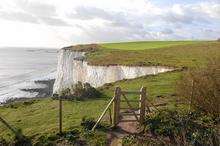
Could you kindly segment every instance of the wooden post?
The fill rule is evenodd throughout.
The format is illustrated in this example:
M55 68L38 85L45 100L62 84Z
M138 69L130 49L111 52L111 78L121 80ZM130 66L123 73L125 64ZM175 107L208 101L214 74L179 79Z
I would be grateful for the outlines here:
M62 96L60 96L59 99L59 133L62 134Z
M192 80L191 85L191 94L189 102L189 112L191 110L192 102L192 101L194 97L194 80Z
M142 87L140 91L140 101L139 105L140 111L140 116L139 120L140 124L143 124L145 115L146 100L146 87Z
M109 108L109 115L110 125L112 125L112 117L111 108Z
M114 95L115 99L114 97L113 110L113 127L116 127L119 122L119 118L120 106L120 101L121 91L120 87L116 87Z

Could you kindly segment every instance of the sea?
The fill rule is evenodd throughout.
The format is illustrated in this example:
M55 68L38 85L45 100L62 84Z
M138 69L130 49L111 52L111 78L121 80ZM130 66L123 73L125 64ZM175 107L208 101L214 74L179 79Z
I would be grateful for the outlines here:
M21 89L33 89L42 88L46 85L42 84L36 83L36 81L42 81L46 80L55 79L56 74L57 60L57 54L58 48L38 48L18 47L2 47L0 50L0 104L11 99L36 97L39 94L36 92L28 92Z

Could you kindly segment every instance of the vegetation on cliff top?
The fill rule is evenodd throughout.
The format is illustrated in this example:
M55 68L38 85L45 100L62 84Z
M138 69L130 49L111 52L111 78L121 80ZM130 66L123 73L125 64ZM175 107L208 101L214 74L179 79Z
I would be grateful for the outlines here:
M100 45L106 49L112 49L129 50L140 50L155 49L169 47L175 46L188 45L201 43L203 41L140 41L136 42L129 42L113 43L105 43Z
M86 57L88 64L93 65L119 65L140 66L160 66L181 67L179 68L185 67L189 67L204 66L208 63L208 58L215 57L220 57L220 41L148 41L142 42L129 42L117 43L95 44L79 45L67 47L62 49L68 49L74 51L80 51L87 52Z
M120 49L120 45L123 45L121 44L119 45L119 49L100 49L96 51L91 53L87 53L87 59L89 64L94 65L127 65L150 66L156 66L160 65L164 66L181 67L190 67L203 66L207 64L209 58L218 57L220 57L220 42L215 41L212 42L198 42L190 44L184 45L178 45L161 48L154 49L139 50L138 48L135 50L126 50ZM125 47L128 44L124 43Z
M160 65L189 68L194 68L198 66L202 67L205 66L210 58L216 58L220 57L220 42L180 42L179 43L167 42L150 42L151 47L143 47L147 44L143 42L107 44L95 45L79 45L76 47L69 47L64 49L70 49L76 51L90 51L87 54L87 59L89 64L98 65L108 65L112 64L117 65L117 64L124 65ZM172 108L176 108L176 103L180 101L176 93L176 84L181 78L183 72L179 71L170 72L156 75L141 77L136 79L119 81L114 83L104 85L104 86L98 89L104 96L100 99L95 98L91 100L81 101L63 101L64 114L63 125L65 131L72 130L74 126L79 126L81 121L84 116L96 118L101 112L111 96L113 95L113 90L116 86L120 86L126 90L139 90L142 85L147 87L147 90L149 94L148 99L150 99L152 103L156 104L161 103L166 103L166 107ZM18 128L22 129L24 135L28 136L33 140L39 139L42 136L50 136L56 134L58 130L57 120L58 122L58 101L47 98L44 99L14 103L0 107L0 113L9 123ZM8 139L12 139L13 135L4 125L0 124L0 137ZM129 47L129 43L132 47L137 46L134 50ZM139 98L132 95L128 98Z
M126 80L119 82L115 84L109 85L99 89L102 93L106 95L102 98L82 101L63 101L63 125L65 132L75 126L79 125L81 120L84 116L96 118L100 115L102 111L108 102L109 101L109 97L113 96L113 91L110 90L119 85L124 89L133 90L140 89L140 81L143 81L143 85L147 87L150 94L149 98L154 99L155 102L168 100L170 96L174 100L173 94L175 90L175 80L179 79L180 75L178 72L166 73L155 76L144 77L132 80ZM12 103L8 105L0 107L0 112L3 117L11 124L16 127L22 129L24 135L36 139L43 135L49 135L54 134L58 132L58 101L47 98L26 102ZM8 139L12 139L13 135L4 125L0 124L0 137ZM132 97L130 98L139 98L138 96ZM158 98L152 98L156 96Z

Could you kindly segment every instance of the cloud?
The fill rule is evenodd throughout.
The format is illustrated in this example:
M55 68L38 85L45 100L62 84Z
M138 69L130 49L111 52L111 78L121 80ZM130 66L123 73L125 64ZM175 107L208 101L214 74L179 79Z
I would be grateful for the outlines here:
M158 7L151 5L145 12L144 10L140 13L136 13L136 11L124 11L120 9L113 11L108 9L104 9L93 7L86 7L84 6L75 8L75 11L69 16L73 19L83 21L87 24L82 29L86 35L90 36L91 39L96 40L106 41L111 40L115 41L120 40L141 40L168 39L189 39L193 38L204 39L211 39L215 38L216 34L215 32L218 32L219 28L215 27L214 23L219 26L220 25L219 18L219 4L213 2L211 6L207 1L206 3L184 4L174 4L170 6ZM102 22L102 25L93 25L95 24L88 25L88 23L98 19ZM204 31L203 29L205 25L208 30L213 30L211 31ZM212 33L213 35L209 35Z
M61 19L54 17L39 17L39 20L48 25L57 26L70 26L68 23Z
M187 25L193 23L211 23L209 22L214 20L212 19L218 19L218 18L220 15L220 13L217 12L218 11L220 12L220 10L216 9L218 6L220 9L220 5L218 4L207 6L203 4L195 5L184 5L176 4L171 7L171 8L164 12L161 16L164 21L171 23L182 23Z
M23 0L16 0L15 3L15 5L17 9L9 11L8 10L4 10L0 11L0 15L2 19L8 19L6 20L25 22L34 23L38 24L42 23L47 25L58 26L69 26L69 24L57 15L55 6L49 4L38 2L29 1Z
M68 41L93 42L101 42L141 40L166 40L193 39L191 38L200 39L216 39L220 33L220 5L219 0L214 0L178 1L169 1L167 5L165 0L155 0L158 2L147 0L91 0L75 1L69 0L51 0L47 1L43 0L0 0L0 19L6 19L16 23L17 21L24 22L29 22L26 24L31 25L30 23L36 24L35 26L41 26L55 33L59 38L64 38Z
M165 29L160 32L163 34L173 34L174 32L174 31L168 28Z
M21 12L8 12L0 11L0 18L6 19L7 20L18 21L25 22L34 23L38 23L37 18L32 15L27 13Z
M118 27L126 29L127 28L131 28L137 30L134 28L142 29L143 27L142 22L136 20L139 19L137 16L131 16L134 14L130 13L127 13L119 11L118 12L114 11L108 11L103 9L92 7L86 7L82 6L84 7L77 7L75 10L75 12L69 15L70 18L75 19L86 21L94 20L95 19L102 19L105 26Z
M85 20L89 20L97 18L108 20L112 18L112 15L106 11L102 9L94 7L90 7L80 6L75 8L75 12L70 15L70 17L77 19Z
M16 5L23 10L28 13L32 14L36 16L44 16L49 17L58 15L56 14L56 10L55 6L54 6L50 4L34 1L20 0L16 0Z

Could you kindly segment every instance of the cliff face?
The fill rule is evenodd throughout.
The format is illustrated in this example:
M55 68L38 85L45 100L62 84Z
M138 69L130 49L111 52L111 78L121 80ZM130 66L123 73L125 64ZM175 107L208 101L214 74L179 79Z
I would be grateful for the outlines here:
M55 81L53 93L58 93L64 89L71 86L79 81L83 82L87 82L91 84L92 86L97 87L104 85L102 84L113 82L124 79L130 79L146 75L154 74L158 74L158 73L170 71L172 70L171 68L161 67L137 67L131 66L133 67L125 66L92 66L87 64L87 62L82 59L86 53L82 52L75 52L67 49L63 49L59 51L58 61L57 72L57 76Z

